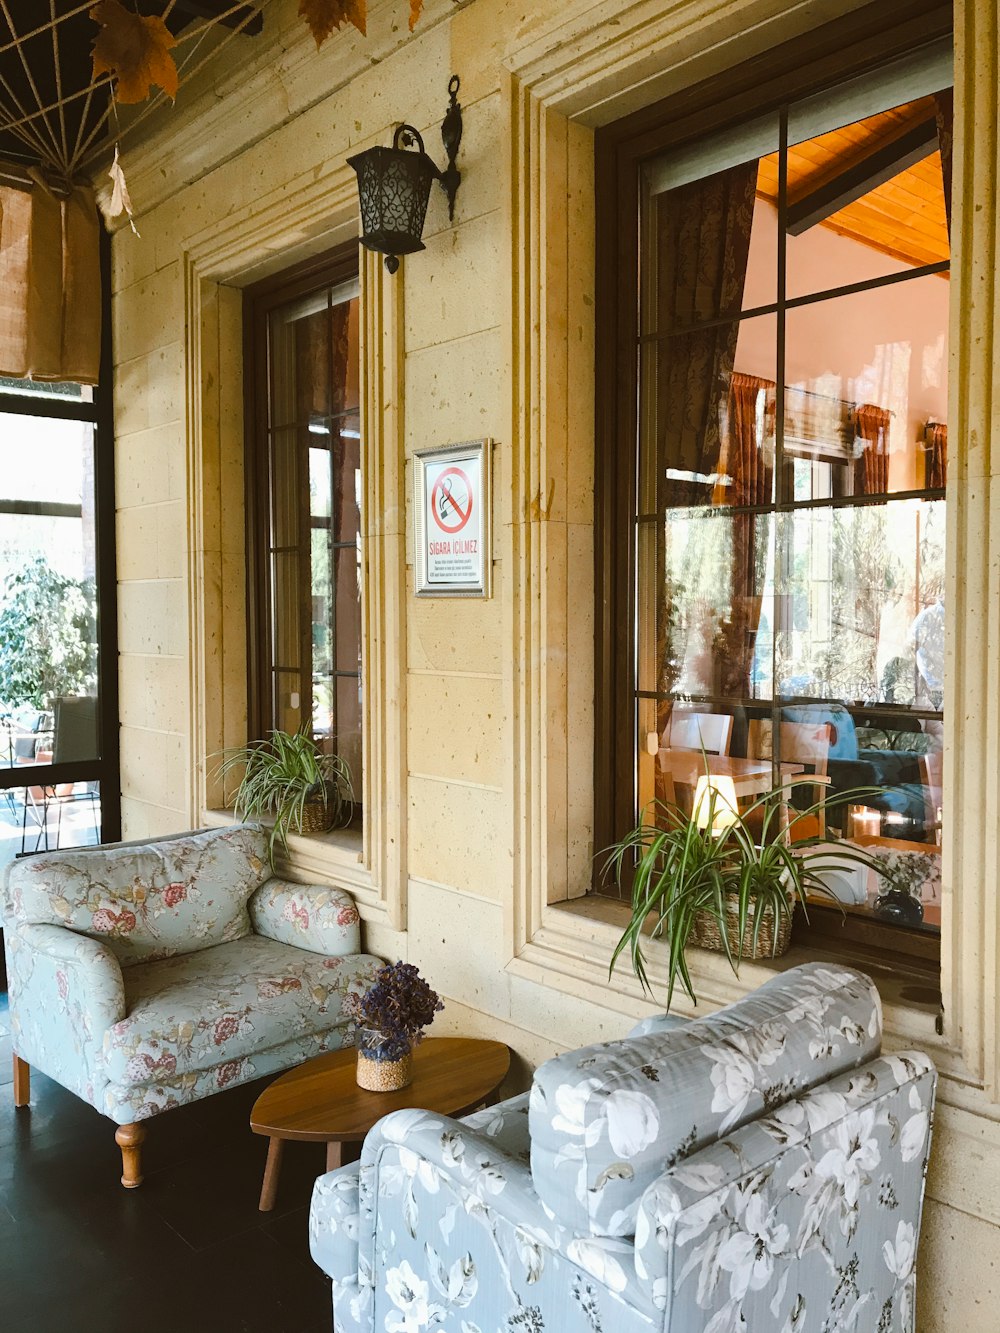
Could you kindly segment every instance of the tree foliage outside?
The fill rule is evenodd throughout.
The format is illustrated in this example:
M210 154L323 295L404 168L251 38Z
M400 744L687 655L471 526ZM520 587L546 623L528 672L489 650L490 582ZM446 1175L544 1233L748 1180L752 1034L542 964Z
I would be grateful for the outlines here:
M19 569L8 574L0 598L0 701L11 707L31 706L46 709L55 697L96 693L97 664L96 631L96 590L92 580L78 580L57 572L43 556L37 556Z

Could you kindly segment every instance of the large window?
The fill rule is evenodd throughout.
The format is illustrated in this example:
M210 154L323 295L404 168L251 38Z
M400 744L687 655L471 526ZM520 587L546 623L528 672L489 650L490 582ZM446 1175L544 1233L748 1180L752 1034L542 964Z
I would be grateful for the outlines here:
M609 562L601 595L616 608L599 648L599 732L611 752L612 790L599 793L598 827L612 835L658 801L690 806L696 778L706 767L744 809L766 790L780 791L791 839L820 836L855 842L889 865L907 900L879 896L885 884L874 874L842 887L853 937L875 939L885 922L905 928L892 944L927 955L940 928L941 761L943 734L945 484L947 473L947 335L951 145L950 45L927 47L880 70L645 156L638 165L638 290L621 282L617 328L634 338L634 449L619 449L610 527L630 561L618 587Z
M248 519L251 588L250 643L250 725L258 736L274 728L292 732L304 729L349 764L356 798L362 789L360 461L357 250L352 247L261 285L247 293Z
M120 836L120 789L118 769L117 657L114 546L114 467L109 388L0 379L0 866L20 855L111 840ZM105 336L103 365L110 360Z

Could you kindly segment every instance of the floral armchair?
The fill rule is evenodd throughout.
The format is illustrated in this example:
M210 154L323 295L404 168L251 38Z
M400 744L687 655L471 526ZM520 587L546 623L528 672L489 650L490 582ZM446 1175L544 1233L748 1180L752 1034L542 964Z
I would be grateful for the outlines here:
M350 895L334 888L285 882L270 875L265 834L243 825L153 840L48 854L13 862L4 879L3 899L17 1107L28 1104L31 1065L76 1093L116 1123L126 1188L141 1184L140 1149L145 1121L157 1113L295 1064L353 1040L353 1029L342 1009L346 992L367 987L382 961L360 952L360 917Z
M318 1179L309 1216L312 1256L332 1279L335 1333L398 1333L440 1328L460 1333L733 1333L768 1329L778 1333L913 1333L916 1253L937 1075L927 1057L915 1053L880 1056L881 1014L877 993L867 977L844 968L811 964L779 976L737 1004L699 1021L646 1020L631 1037L562 1055L537 1070L531 1092L457 1122L418 1110L390 1113L367 1135L360 1161Z

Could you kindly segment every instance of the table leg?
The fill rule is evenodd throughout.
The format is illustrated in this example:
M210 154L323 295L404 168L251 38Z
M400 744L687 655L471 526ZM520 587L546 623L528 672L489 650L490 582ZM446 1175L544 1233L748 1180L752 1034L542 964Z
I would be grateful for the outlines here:
M338 1141L328 1141L326 1149L326 1170L331 1171L340 1167L343 1163L343 1144Z
M259 1211L269 1211L273 1209L276 1199L280 1169L284 1144L284 1140L276 1137L270 1137L267 1157L259 1203Z

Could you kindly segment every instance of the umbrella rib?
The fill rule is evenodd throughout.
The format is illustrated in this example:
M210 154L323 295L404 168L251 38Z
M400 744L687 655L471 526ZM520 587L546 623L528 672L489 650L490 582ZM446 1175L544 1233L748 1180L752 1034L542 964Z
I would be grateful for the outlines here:
M59 162L59 150L56 137L47 115L48 108L44 105L25 55L22 41L17 42L16 47L20 61L37 104L40 110L45 128L48 133L52 149L52 157L47 150L45 155L53 165L64 168L64 164ZM0 7L11 32L15 34L15 29L6 0L0 0Z
M61 135L64 168L68 179L70 173L68 137L65 110L65 106L62 100L63 95L58 28L56 20L55 0L50 0L50 12L52 20L51 30L56 93Z

